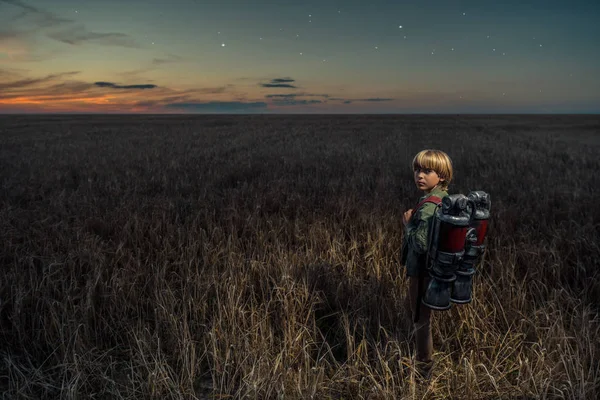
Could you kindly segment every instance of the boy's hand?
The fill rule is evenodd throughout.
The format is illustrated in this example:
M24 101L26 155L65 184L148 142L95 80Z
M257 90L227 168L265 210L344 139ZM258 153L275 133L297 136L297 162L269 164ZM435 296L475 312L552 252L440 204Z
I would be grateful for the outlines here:
M410 209L405 212L404 211L403 218L403 223L405 227L408 223L411 217L412 217L413 209Z

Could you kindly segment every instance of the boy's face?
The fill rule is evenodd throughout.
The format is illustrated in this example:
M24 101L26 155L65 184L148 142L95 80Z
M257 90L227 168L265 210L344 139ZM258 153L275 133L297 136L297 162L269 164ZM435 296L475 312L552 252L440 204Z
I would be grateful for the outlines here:
M423 191L426 193L430 193L433 188L445 179L440 178L438 174L434 170L425 168L419 168L417 167L414 171L414 175L415 183L418 189Z

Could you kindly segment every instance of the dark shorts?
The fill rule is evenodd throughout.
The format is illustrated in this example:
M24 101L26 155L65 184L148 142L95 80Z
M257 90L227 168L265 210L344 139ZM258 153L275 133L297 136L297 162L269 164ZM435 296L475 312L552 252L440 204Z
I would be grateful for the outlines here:
M405 266L406 270L406 277L418 277L421 270L425 273L426 255L424 254L418 254L413 252L409 252ZM416 258L416 260L412 258Z

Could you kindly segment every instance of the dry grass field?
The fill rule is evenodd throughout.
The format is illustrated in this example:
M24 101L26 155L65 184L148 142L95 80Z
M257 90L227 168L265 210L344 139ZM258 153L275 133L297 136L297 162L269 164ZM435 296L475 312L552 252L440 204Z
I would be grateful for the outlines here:
M451 116L447 115L257 116L79 116L0 116L0 392L8 399L201 399L205 398L296 399L528 399L533 398L596 399L600 397L600 210L598 199L600 160L600 116ZM415 380L412 338L401 302L407 287L404 271L399 264L402 235L401 214L420 197L412 181L411 160L423 148L441 148L453 158L455 174L449 193L483 190L491 194L492 210L486 253L477 269L473 303L433 314L435 366L429 383Z

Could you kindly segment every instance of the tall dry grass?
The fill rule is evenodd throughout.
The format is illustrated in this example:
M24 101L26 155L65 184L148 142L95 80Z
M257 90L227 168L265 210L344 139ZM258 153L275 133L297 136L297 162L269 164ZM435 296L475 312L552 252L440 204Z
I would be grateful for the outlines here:
M0 118L0 390L6 398L184 399L203 398L367 398L371 399L454 398L458 399L529 398L597 399L600 395L599 252L600 235L597 181L600 120L597 116L170 116L5 116ZM434 314L435 369L428 384L415 380L411 331L402 304L406 288L404 272L399 265L402 231L401 215L419 196L411 180L410 159L422 148L441 148L452 156L456 175L450 193L486 190L492 197L492 217L485 256L478 268L473 303Z

